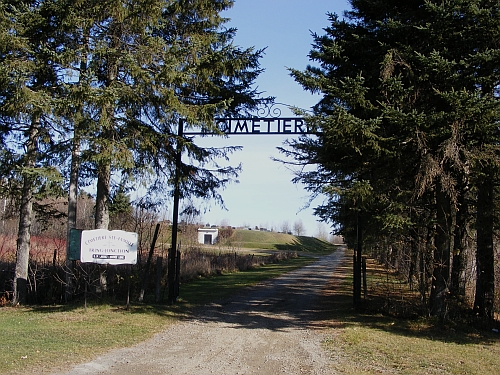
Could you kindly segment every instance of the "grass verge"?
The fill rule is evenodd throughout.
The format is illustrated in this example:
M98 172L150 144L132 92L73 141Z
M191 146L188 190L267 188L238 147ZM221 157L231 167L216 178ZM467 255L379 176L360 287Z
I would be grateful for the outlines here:
M267 265L247 271L199 279L181 286L180 302L172 306L137 304L131 304L129 311L125 310L123 305L103 304L89 306L86 310L80 305L41 307L8 307L0 308L0 374L9 374L46 373L90 359L110 349L129 346L146 339L165 328L195 308L206 303L226 298L240 289L280 275L309 263L314 260L303 256L279 263Z
M442 326L432 320L420 318L410 318L408 306L415 305L415 295L396 275L386 274L381 280L380 275L386 271L372 261L368 265L368 280L369 292L363 309L353 309L352 292L351 265L347 261L334 277L328 293L329 312L327 317L329 329L325 345L331 356L333 369L343 374L405 374L409 375L424 374L492 374L499 373L500 365L500 334L490 331L481 331L468 326L452 325Z

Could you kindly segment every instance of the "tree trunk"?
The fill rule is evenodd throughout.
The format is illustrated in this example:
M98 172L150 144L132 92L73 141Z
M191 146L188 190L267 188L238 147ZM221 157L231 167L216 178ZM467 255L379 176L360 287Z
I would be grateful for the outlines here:
M354 280L353 284L354 288L353 298L355 307L360 307L361 301L361 296L362 274L361 274L363 239L363 222L360 214L358 212L357 221L357 244L355 252L355 258L353 273Z
M468 258L467 238L468 214L468 208L465 197L465 193L463 189L458 198L458 209L456 213L456 220L454 234L454 240L452 266L450 288L451 295L456 298L463 301L465 299L466 291L466 274Z
M491 167L478 185L477 206L477 220L476 218L477 232L476 263L476 290L474 306L474 311L478 316L489 319L493 319L494 307L494 259L493 236L494 232L493 228L494 222L494 173Z
M70 230L76 228L77 212L78 181L80 158L80 141L77 135L77 126L76 123L74 132L75 134L73 141L71 165L69 186L68 199L67 239L66 244L66 278L65 299L67 303L72 299L73 293L73 261L69 259L70 249Z
M98 172L97 189L96 204L95 225L95 229L108 229L109 225L109 206L110 184L111 168L109 164L98 165ZM106 273L107 267L99 264L99 275L100 273L99 281L101 293L105 293L107 290L107 277Z
M105 140L100 151L102 156L97 163L97 189L96 200L95 223L95 229L109 229L110 218L109 217L109 208L111 188L111 163L113 159L113 136L115 128L114 102L110 101L103 106L101 114L104 118L102 122L103 129L101 129L101 135ZM116 80L118 69L116 57L111 52L106 58L106 88L110 89ZM104 266L100 265L99 268L100 277L99 278L101 293L107 292L107 265ZM112 49L119 48L119 38L112 32L117 32L121 28L115 23L111 23L110 28L112 34L110 48Z
M72 299L73 293L73 261L68 259L69 257L70 235L71 229L77 228L77 211L78 189L80 162L80 130L82 126L84 118L83 107L83 103L80 102L77 107L74 124L74 134L72 147L71 164L68 197L68 215L67 230L66 265L67 269L66 278L66 283L65 298L67 303ZM80 61L80 72L78 84L80 87L84 84L87 71L87 59L83 57ZM84 33L85 40L88 40L88 29ZM84 50L88 50L88 44L87 41L84 45Z
M449 196L443 190L439 184L436 190L436 231L435 240L434 263L433 278L430 299L431 315L436 316L443 320L445 319L447 311L447 296L449 292L450 265L451 239L451 230L452 226L451 215L451 204Z
M410 230L410 264L408 274L408 282L411 290L413 290L413 283L415 276L419 254L420 253L419 248L419 243L417 229L412 227Z
M108 229L109 225L109 204L111 188L110 186L111 176L111 162L113 158L113 137L115 125L114 102L112 100L105 104L101 109L102 123L101 135L104 139L104 145L101 145L101 156L97 164L97 187L96 204L95 229ZM118 70L117 60L112 51L106 58L106 89L110 89L113 85L116 79ZM112 23L109 27L111 35L111 39L110 46L111 50L119 48L120 26L116 23Z
M434 267L433 260L434 247L433 240L435 230L434 226L428 225L425 229L425 238L422 234L421 238L422 240L420 247L421 252L419 265L420 271L419 291L420 291L422 306L428 306L428 299L429 291L431 284L432 276Z
M12 305L24 304L27 302L28 288L28 273L30 246L31 229L33 210L33 203L32 198L35 178L33 169L35 168L37 156L38 144L38 137L40 122L39 118L35 117L32 121L29 131L23 174L23 184L20 209L20 215L18 233L15 272L13 286L13 298Z
M109 223L109 205L110 185L110 181L111 169L109 164L105 165L98 165L97 188L96 202L95 225L95 229L108 229Z

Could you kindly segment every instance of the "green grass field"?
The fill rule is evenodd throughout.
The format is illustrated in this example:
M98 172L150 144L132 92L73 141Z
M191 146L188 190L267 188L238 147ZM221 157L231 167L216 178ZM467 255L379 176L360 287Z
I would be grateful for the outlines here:
M332 244L313 237L300 236L296 236L284 233L272 232L267 232L255 230L236 230L230 240L232 244L238 244L241 248L250 249L279 250L288 251L293 251L305 253L327 253L332 251L336 248Z

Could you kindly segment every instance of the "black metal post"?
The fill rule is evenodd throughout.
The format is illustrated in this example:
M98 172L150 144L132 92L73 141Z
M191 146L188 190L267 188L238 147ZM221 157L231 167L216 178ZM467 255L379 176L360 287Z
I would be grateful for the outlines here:
M356 255L357 253L356 248L353 253L353 303L355 307L357 304L357 291L358 287L357 280L358 280L357 273L357 257Z
M365 301L367 297L367 258L368 257L364 256L362 258L362 272L363 290L363 294Z
M131 270L131 266L129 263L127 266L126 264L126 268L127 286L127 290L126 307L126 311L129 311L130 305L130 292L131 286L130 288Z
M181 139L183 136L183 120L179 119L177 147L176 160L176 166L174 179L174 196L173 211L172 234L172 244L169 250L168 275L168 303L173 304L176 300L176 291L175 289L176 273L177 238L178 228L179 202L180 198L180 173L182 153L182 144Z
M180 271L181 259L181 255L180 250L177 250L176 259L176 269L175 288L175 298L176 300L178 296L179 298L180 288Z
M161 300L161 282L162 278L163 262L163 257L157 257L156 264L156 279L155 296L155 300L158 304Z
M357 245L355 250L354 265L354 296L353 294L354 300L354 305L359 306L361 299L362 270L362 224L360 216L358 211L356 221L357 219Z

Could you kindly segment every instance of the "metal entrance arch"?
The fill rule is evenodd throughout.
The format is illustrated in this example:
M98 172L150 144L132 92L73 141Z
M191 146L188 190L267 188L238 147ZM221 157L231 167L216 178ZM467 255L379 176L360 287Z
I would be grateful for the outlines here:
M261 117L251 117L223 118L215 119L215 123L220 133L228 135L298 135L313 134L302 117L279 117L282 111L276 108L270 107L259 113L264 115ZM176 167L174 179L174 195L172 229L172 242L168 254L168 303L173 304L179 295L179 272L180 266L179 253L177 249L177 238L178 224L180 189L179 183L180 179L180 171L182 156L182 147L179 141L177 145L176 163ZM200 128L198 131L184 131L184 120L180 119L178 127L178 139L182 138L186 135L216 135L212 130Z
M295 135L310 134L310 130L305 123L304 118L298 117L279 118L271 117L251 117L249 118L223 118L215 120L216 127L220 130L221 133L228 135ZM215 134L202 129L199 131L192 131L183 133L186 135L208 135Z

